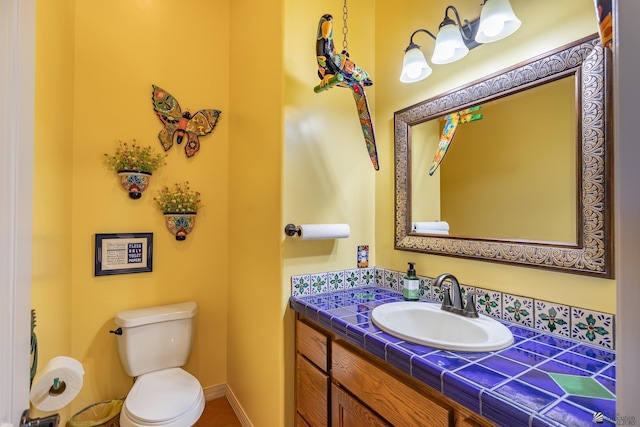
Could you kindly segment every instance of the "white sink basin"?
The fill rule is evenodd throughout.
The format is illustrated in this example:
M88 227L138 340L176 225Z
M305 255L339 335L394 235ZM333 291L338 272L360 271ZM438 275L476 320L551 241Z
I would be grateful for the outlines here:
M384 304L377 307L372 311L371 316L373 323L381 329L391 335L411 342L435 348L448 350L478 352L500 350L510 345L514 342L512 332L502 324L491 318L481 314L479 318L469 318L456 314L441 310L439 304L422 302L412 302L404 301Z

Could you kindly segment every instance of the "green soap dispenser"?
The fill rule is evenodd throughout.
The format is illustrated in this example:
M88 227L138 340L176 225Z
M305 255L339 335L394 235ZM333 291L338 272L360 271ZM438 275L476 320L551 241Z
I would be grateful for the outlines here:
M414 267L415 263L413 262L408 262L409 266L407 273L403 280L403 296L405 300L411 301L415 301L419 299L419 279L416 275L416 272Z

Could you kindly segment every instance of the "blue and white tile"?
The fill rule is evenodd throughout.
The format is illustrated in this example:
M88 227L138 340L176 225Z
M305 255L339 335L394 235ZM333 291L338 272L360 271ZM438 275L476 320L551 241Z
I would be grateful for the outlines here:
M534 300L535 329L561 335L566 337L570 337L570 307L565 305L539 300Z
M345 289L345 281L344 279L345 275L345 271L333 271L327 273L327 287L329 292L331 292Z
M475 287L467 285L462 285L461 283L460 287L461 291L462 301L465 302L466 300L466 295L470 292L471 292L475 291Z
M573 307L571 309L571 338L577 339L586 343L600 346L614 350L614 315L595 311Z
M400 274L396 271L389 270L385 270L384 274L383 283L383 287L388 289L392 289L397 291L401 290L400 279L401 278Z
M318 274L310 274L310 294L317 294L324 293L328 292L327 277L327 273L322 273Z
M419 280L419 293L420 297L426 298L430 300L433 299L432 296L432 279L427 277L422 276L418 276Z
M480 288L475 288L475 291L481 293L476 298L477 311L480 313L491 316L497 318L502 318L502 294L499 292L484 289Z
M534 314L533 299L520 296L503 293L503 318L504 320L530 327L534 327Z
M384 287L384 278L386 271L385 269L375 267L375 285L379 287Z
M375 268L371 267L367 267L369 268L364 268L360 269L360 286L374 286L375 284Z
M305 296L310 295L311 291L310 280L310 275L296 275L291 277L292 295L295 296Z
M431 299L439 303L443 302L444 296L443 292L446 291L446 287L440 286L435 286L434 283L436 282L432 282L431 289Z
M343 288L347 290L356 288L361 286L361 269L351 269L344 271L344 286Z

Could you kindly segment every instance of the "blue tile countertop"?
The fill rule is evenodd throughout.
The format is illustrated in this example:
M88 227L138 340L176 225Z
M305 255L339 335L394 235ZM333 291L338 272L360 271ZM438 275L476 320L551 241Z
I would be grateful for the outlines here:
M615 352L610 351L514 324L503 322L514 334L514 345L500 351L476 353L446 351L407 342L383 332L371 322L370 313L377 305L404 300L400 292L372 286L309 296L290 297L291 308L354 345L383 360L473 411L502 426L514 427L523 426L614 426L616 418L615 394ZM597 412L605 416L601 423L596 421Z

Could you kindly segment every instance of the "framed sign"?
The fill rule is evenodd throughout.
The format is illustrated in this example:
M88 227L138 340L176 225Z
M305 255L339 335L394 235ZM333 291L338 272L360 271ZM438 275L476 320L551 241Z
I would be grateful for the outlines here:
M95 276L148 272L152 272L153 238L153 233L121 233L117 234L95 234Z

